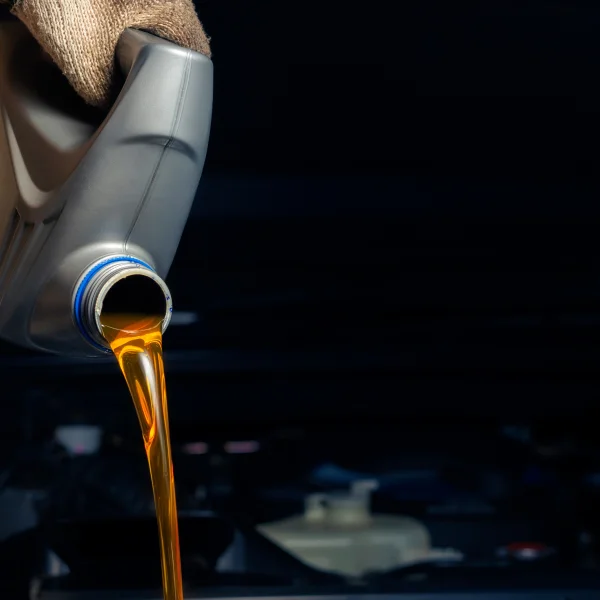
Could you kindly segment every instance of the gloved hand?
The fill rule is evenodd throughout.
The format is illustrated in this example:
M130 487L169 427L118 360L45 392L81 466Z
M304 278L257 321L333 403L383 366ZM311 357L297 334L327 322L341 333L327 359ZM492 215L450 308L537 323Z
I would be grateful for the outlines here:
M120 34L127 28L142 29L180 45L210 56L209 41L197 16L192 0L0 0L12 5L11 12L21 20L66 76L73 87L87 103L97 106L105 106L110 102L115 50Z

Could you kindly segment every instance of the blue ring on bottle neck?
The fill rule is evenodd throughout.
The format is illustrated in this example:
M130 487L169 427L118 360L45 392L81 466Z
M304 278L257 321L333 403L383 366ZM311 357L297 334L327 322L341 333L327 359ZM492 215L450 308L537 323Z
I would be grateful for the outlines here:
M107 354L111 353L111 351L97 343L88 333L83 325L82 317L83 303L83 298L87 287L95 275L107 266L119 262L126 262L139 265L148 269L154 273L155 271L149 264L137 258L126 256L114 256L101 261L93 266L86 274L80 284L75 295L74 306L74 313L75 321L81 333L86 340L97 349Z

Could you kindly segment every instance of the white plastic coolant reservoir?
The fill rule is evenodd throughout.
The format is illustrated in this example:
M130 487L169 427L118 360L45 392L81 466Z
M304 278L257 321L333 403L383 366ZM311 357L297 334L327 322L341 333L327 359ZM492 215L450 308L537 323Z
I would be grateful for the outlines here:
M279 521L260 525L258 529L263 535L300 560L313 568L352 577L358 577L370 572L385 572L412 563L440 558L456 556L453 551L432 551L429 533L424 525L414 518L394 515L372 515L370 509L370 494L378 485L373 481L358 481L353 484L350 493L313 494L306 497L304 514Z

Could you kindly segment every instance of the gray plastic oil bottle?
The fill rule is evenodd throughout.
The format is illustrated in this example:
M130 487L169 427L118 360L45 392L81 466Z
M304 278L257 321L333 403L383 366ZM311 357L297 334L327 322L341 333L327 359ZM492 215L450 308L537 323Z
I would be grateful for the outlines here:
M100 332L98 320L103 298L115 283L134 276L153 279L164 300L166 329L172 308L170 293L163 280L171 265L200 180L208 144L212 107L212 62L206 57L140 31L128 30L121 37L116 54L124 84L108 115L102 115L82 103L54 67L45 59L36 43L20 23L0 27L0 337L22 346L72 356L101 356L110 351Z

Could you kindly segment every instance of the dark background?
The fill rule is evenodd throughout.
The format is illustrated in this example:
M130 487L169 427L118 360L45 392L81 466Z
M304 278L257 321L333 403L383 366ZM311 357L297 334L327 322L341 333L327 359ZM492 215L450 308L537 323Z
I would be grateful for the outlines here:
M197 312L200 321L190 327L172 327L165 339L174 436L193 422L195 427L274 422L428 418L433 420L538 419L584 422L597 403L600 321L599 191L597 161L600 96L600 8L595 3L530 0L453 2L433 1L304 4L274 1L204 0L196 6L213 43L215 74L214 118L208 157L197 200L169 279L178 310ZM113 364L89 366L3 347L0 374L13 397L11 419L32 405L40 423L50 426L61 408L120 422L127 393Z

